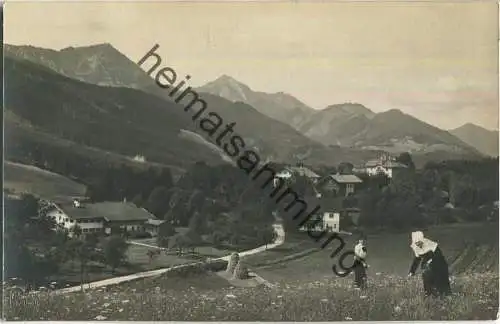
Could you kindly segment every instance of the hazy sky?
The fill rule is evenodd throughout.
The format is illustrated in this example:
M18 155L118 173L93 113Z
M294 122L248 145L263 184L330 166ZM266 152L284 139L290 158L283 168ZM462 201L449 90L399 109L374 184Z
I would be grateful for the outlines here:
M478 1L457 3L401 2L371 3L367 2L305 3L164 3L139 1L135 2L78 2L70 3L40 2L8 2L5 6L5 42L12 44L24 44L57 49L108 42L136 62L157 42L164 64L192 77L189 84L199 86L225 73L260 91L289 93L316 109L343 102L358 102L377 112L397 108L440 127L451 128L470 122L492 129L498 129L498 10L495 1Z

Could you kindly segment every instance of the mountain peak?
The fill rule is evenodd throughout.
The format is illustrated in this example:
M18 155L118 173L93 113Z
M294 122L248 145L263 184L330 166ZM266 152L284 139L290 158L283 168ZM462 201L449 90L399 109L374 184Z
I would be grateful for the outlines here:
M216 80L222 81L234 81L239 82L236 79L226 74L222 74L222 75L215 80L218 81Z
M399 109L393 108L395 109L390 109L382 113L390 114L399 115L405 115L405 113Z
M237 86L247 88L249 89L249 87L245 85L245 84L226 74L223 74L216 79L206 84L213 83L233 86Z
M18 46L6 48L9 56L27 60L32 62L49 68L58 73L74 79L89 83L106 86L113 86L135 88L145 88L153 85L154 81L136 64L109 43L100 43L90 45L74 47L72 46L57 50L47 49L30 46Z
M75 47L71 46L61 49L60 52L64 52L78 50L86 50L84 49L93 50L97 50L95 49L102 50L110 50L119 51L109 43L97 43L99 44L95 44L84 46L79 46Z
M207 83L199 88L198 91L204 92L223 97L229 100L234 102L239 101L246 102L248 101L248 97L252 91L248 86L228 75L224 74L212 81Z
M367 108L363 105L358 103L354 103L346 102L347 103L337 104L331 105L324 109L324 111L330 111L338 113L344 113L354 115L363 115L370 118L374 116L375 114L374 112Z
M498 130L489 130L485 128L469 122L459 127L451 130L449 132L463 141L468 144L474 147L484 154L491 156L498 156L498 146L499 136Z
M466 129L486 129L482 127L470 122L468 122L456 128L451 130Z

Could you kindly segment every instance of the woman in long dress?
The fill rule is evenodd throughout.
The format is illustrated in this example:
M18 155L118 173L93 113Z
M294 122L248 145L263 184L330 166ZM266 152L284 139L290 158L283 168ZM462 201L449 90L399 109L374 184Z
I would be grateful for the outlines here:
M425 294L425 296L438 296L447 295L451 293L449 278L448 264L444 257L442 252L437 243L426 238L421 231L411 233L412 242L411 247L415 254L415 257L410 267L409 276L413 276L415 273L419 265L421 265L423 283Z
M354 249L354 262L353 266L354 274L354 285L356 288L365 289L367 286L367 278L366 269L368 266L365 260L367 255L367 251L364 240L360 239Z

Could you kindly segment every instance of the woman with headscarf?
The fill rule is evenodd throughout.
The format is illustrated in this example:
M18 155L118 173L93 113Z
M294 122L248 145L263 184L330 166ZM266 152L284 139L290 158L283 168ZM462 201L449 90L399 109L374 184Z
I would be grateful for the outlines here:
M418 268L419 264L421 265L423 284L426 297L427 296L447 295L451 293L449 277L448 265L437 243L426 238L421 231L411 233L412 242L411 247L414 252L415 256L409 272L409 276L413 276Z
M360 239L356 245L354 249L354 259L353 268L355 277L354 280L354 287L364 289L367 285L367 278L366 269L368 266L365 260L367 255L367 251L364 240Z

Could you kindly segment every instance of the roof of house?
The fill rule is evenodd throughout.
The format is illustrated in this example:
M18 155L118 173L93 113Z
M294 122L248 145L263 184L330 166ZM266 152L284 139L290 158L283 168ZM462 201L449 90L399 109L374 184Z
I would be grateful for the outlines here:
M358 177L355 175L349 174L345 175L339 174L333 174L328 176L338 183L362 183L362 180Z
M319 178L320 176L310 169L306 167L305 167L290 166L285 169L292 171L290 172L296 173L302 176L305 176L311 178Z
M78 219L103 218L107 221L134 221L141 220L146 221L150 219L155 219L155 217L146 210L138 207L131 203L117 202L98 202L100 203L83 204L79 207L75 207L74 205L69 205L61 206L61 209L72 219Z
M164 223L165 221L166 220L152 219L148 219L146 223L149 224L156 226L158 226Z
M371 160L366 162L365 167L372 167L381 166L385 168L406 168L407 166L401 163L393 161L385 161L375 160Z
M276 177L284 177L288 178L291 177L292 171L290 170L286 170L286 169L281 171L276 174Z

